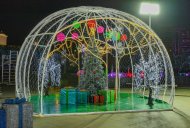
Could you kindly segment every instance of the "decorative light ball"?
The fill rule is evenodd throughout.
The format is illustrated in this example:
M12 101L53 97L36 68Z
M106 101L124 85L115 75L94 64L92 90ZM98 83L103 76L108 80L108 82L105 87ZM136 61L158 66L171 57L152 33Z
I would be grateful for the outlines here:
M80 70L77 72L77 76L84 75L84 70Z
M112 34L112 39L113 41L117 41L120 40L121 34L119 32L113 31Z
M74 21L73 23L73 27L76 29L80 28L81 25L80 24L78 21Z
M113 32L111 31L109 31L105 33L106 38L111 39L113 34Z
M96 26L96 21L94 20L88 20L87 23L88 27L91 28L95 28Z
M61 42L65 40L66 37L64 33L60 32L61 33L58 33L56 37L57 37L57 41Z
M127 77L132 78L133 76L134 75L130 72L127 72L126 75Z
M104 27L103 26L99 26L97 29L97 32L100 34L104 32Z
M121 37L120 41L121 40L123 42L127 40L128 39L126 34L122 34Z
M73 34L72 32L72 39L76 40L76 38L77 40L79 36L78 33L74 32Z

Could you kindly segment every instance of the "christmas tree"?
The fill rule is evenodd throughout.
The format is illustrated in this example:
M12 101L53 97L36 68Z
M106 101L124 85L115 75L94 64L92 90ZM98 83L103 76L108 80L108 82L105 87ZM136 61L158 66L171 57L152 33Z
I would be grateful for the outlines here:
M101 57L99 52L98 51L97 47L95 43L96 43L93 39L92 37L88 42L89 44L90 42L89 48L88 46L89 51L84 51L83 56L83 68L82 68L84 72L80 77L80 89L88 89L91 94L92 95L96 95L97 91L100 90L105 89L106 85L106 77L104 73L104 69L102 65L102 61L98 58L96 57Z

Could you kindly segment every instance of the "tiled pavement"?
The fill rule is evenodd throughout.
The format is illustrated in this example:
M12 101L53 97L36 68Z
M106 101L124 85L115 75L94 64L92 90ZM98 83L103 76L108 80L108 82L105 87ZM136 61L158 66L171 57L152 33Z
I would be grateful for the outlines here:
M175 107L174 111L170 111L150 112L142 112L130 113L108 114L104 114L86 115L68 116L46 117L35 117L33 118L34 122L33 123L34 128L190 128L190 88L177 88L176 91L176 95L174 103L174 107ZM14 97L15 93L14 87L12 86L8 86L10 87L3 87L3 95L0 95L0 101L1 101L5 98L7 98Z

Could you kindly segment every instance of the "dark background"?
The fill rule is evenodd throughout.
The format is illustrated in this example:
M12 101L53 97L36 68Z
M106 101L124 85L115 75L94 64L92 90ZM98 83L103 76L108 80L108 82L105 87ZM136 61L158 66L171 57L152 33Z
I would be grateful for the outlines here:
M8 44L21 45L26 37L35 25L48 15L56 11L67 8L77 6L99 6L112 8L120 10L131 14L137 17L148 24L148 16L143 16L139 14L140 2L148 0L48 0L4 0L0 2L0 28L4 33L8 35ZM190 28L190 0L151 0L160 4L161 10L160 15L152 17L152 27L155 32L163 39L168 38L166 39L172 40L170 33L176 28ZM165 44L166 46L170 44Z
M135 16L143 21L148 24L148 16L140 15L139 11L141 2L155 2L160 4L160 14L156 16L152 16L152 28L158 35L162 40L167 49L172 61L173 66L176 79L176 84L179 86L190 86L190 81L189 77L185 77L188 72L190 77L190 51L188 54L181 52L176 52L175 46L179 44L179 49L183 50L183 39L187 40L186 45L190 50L190 0L2 0L0 3L0 31L2 31L8 35L8 45L18 45L19 48L22 44L25 38L30 32L42 19L46 17L52 13L67 8L79 6L100 6L104 7L113 8L131 14ZM179 33L176 32L181 29L185 29L186 30ZM180 36L187 32L187 37ZM182 75L179 73L183 73Z

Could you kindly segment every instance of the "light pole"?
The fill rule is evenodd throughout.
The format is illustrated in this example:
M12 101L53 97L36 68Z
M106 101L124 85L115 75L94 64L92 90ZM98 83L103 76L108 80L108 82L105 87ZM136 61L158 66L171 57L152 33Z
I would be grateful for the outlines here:
M140 14L144 15L148 15L149 17L149 26L151 29L151 16L156 15L158 15L160 12L160 8L159 4L155 3L147 2L143 2L142 4L141 2L140 10ZM151 108L153 104L152 93L152 89L150 85L147 85L147 86L149 89L149 94L147 106L148 104ZM149 40L151 40L151 37L149 37Z
M140 14L144 15L148 15L149 17L149 26L151 29L151 16L156 15L158 15L160 12L160 8L159 4L155 3L146 2L142 2L140 8Z

